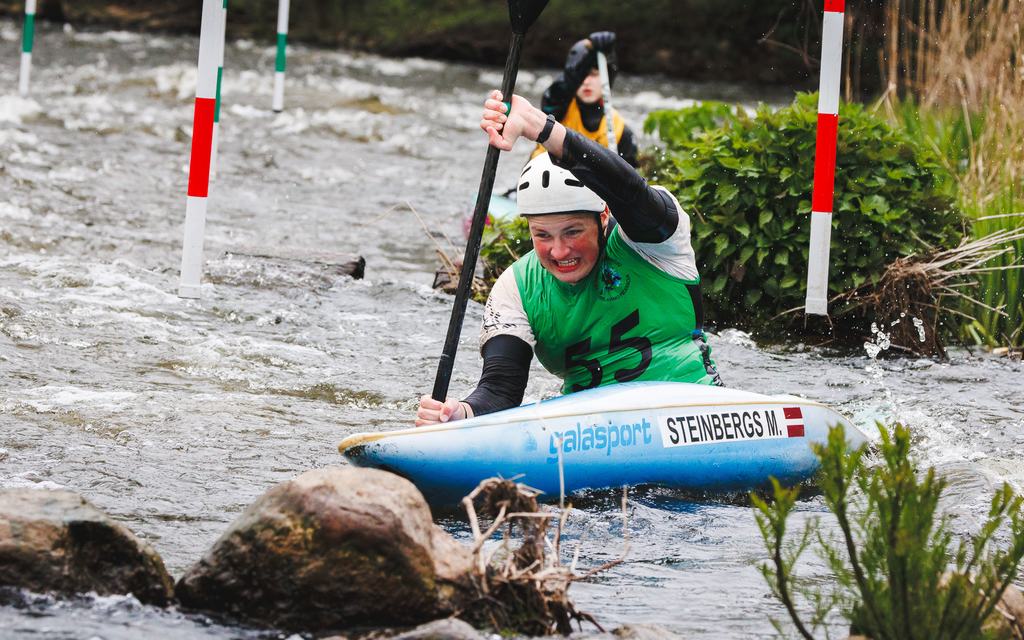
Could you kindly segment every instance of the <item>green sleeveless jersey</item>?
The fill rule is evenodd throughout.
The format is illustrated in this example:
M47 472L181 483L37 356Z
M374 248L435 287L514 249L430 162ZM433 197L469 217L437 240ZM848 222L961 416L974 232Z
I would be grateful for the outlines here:
M700 280L685 280L668 274L649 262L622 239L620 227L611 233L601 258L587 277L574 285L564 284L544 268L533 250L512 265L524 310L536 340L535 354L546 369L564 380L563 394L618 382L644 380L713 383L698 344L692 336L695 325L695 310L687 285L697 284Z

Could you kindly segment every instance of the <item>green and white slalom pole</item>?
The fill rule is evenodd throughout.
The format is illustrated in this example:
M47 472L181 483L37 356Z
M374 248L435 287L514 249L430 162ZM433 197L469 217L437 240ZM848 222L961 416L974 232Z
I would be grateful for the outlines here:
M222 102L221 95L224 61L224 52L226 41L227 0L223 0L223 16L221 21L221 25L219 43L219 58L217 74L216 99L212 136L211 157L210 173L211 179L216 178L217 172L218 156L219 134L219 122Z
M614 123L612 101L610 77L608 70L606 55L602 52L598 51L597 56L598 67L602 89L602 99L606 125L608 143L607 147L614 153L617 153L617 140L615 134L615 127Z
M178 296L189 298L199 298L203 264L203 246L209 189L210 168L214 119L216 110L217 72L220 55L218 42L222 39L222 23L225 13L223 9L224 0L203 0L202 18L198 62L198 70L189 174L183 248Z
M828 275L834 190L842 52L844 24L845 0L824 0L824 11L817 129L811 213L811 219L807 282L805 302L805 313L809 315L828 315Z
M290 0L279 0L277 31L277 43L272 108L274 112L281 112L284 107L284 88L286 64L286 48L289 17L289 8Z
M34 28L37 0L26 0L25 7L25 16L23 26L23 33L22 50L20 63L19 92L21 96L27 96L29 92L29 86L31 67L32 52L34 41Z

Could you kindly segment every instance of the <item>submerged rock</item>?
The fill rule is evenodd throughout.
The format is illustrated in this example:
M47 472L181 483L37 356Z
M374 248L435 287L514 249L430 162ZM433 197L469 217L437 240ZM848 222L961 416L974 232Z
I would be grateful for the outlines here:
M678 640L680 636L658 625L641 623L642 624L631 624L622 626L612 631L612 635L621 640Z
M393 636L388 640L481 640L485 637L468 623L458 619L449 618L430 622Z
M141 602L160 605L167 603L173 597L173 583L159 555L124 526L115 522L80 496L69 491L20 488L0 491L0 586L21 588L36 592L52 592L63 594L94 592L101 595L132 594Z
M446 615L454 609L471 566L469 549L457 543L432 522L431 512L419 491L409 481L384 471L346 467L311 471L267 491L235 521L200 562L193 566L177 584L178 599L187 607L229 615L240 620L292 630L318 631L363 626L413 625Z

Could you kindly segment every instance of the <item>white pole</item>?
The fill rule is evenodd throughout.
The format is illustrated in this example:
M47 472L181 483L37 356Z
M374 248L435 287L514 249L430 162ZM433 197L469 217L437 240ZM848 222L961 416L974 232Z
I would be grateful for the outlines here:
M610 77L608 72L607 61L605 54L599 51L597 54L597 60L602 88L602 97L604 114L606 125L608 142L607 146L612 152L617 153L617 140L615 134Z
M279 5L277 29L277 45L272 108L274 112L281 112L284 107L284 88L286 64L286 48L289 17L289 0L279 0Z
M221 96L224 60L224 52L226 41L227 0L223 0L223 16L221 21L221 25L219 43L219 58L217 74L216 99L216 103L212 136L210 173L211 179L216 178L217 174L219 135L219 122L222 103Z
M189 174L179 296L189 298L199 298L203 261L203 243L208 196L213 124L216 108L217 65L219 61L218 40L221 36L221 22L224 17L223 0L203 0L203 7L198 64L198 70Z
M29 93L29 88L32 53L34 41L34 26L37 3L37 0L26 0L25 7L25 16L23 26L23 38L21 58L20 63L19 86L19 94L26 97Z
M828 315L828 274L834 191L835 168L844 20L845 0L825 0L824 7L821 65L814 175L805 313L817 315Z

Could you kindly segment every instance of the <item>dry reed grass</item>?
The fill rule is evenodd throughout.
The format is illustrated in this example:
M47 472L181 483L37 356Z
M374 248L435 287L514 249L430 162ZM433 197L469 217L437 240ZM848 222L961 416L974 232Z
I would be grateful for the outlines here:
M886 89L878 103L893 124L906 130L936 153L955 182L962 209L972 218L974 239L951 251L901 260L891 266L872 300L867 299L863 290L845 294L879 311L900 301L916 309L928 310L935 326L939 311L965 316L959 332L965 339L992 344L1020 344L1024 303L1019 299L1024 242L1018 204L1024 172L1024 33L1024 0L893 0L884 6L884 44L879 51L879 65ZM926 344L926 351L942 351Z
M978 286L978 278L995 271L1008 269L1001 266L987 266L1013 250L1012 243L1024 240L1024 228L1015 230L1002 230L978 239L964 239L958 247L946 250L931 249L926 257L910 256L900 258L888 266L878 283L868 284L835 297L829 303L845 305L844 313L864 312L881 322L891 344L899 350L932 356L945 357L945 352L940 339L939 323L942 313L958 314L968 319L972 317L957 309L959 302L965 301L993 312L1006 314L1002 310L972 296L967 292ZM1007 268L1022 269L1024 265L1019 264Z
M475 566L473 578L477 596L475 604L458 615L480 626L487 626L498 632L532 636L573 633L573 622L581 627L582 622L589 622L599 630L604 631L593 616L576 608L567 593L571 584L606 570L622 562L628 550L628 539L619 558L582 573L576 571L580 540L569 565L562 564L562 533L571 510L571 505L560 508L558 512L540 510L537 500L540 491L508 479L488 478L462 500L474 537L472 550ZM497 531L503 531L502 543L485 549L485 544ZM624 532L626 528L626 494L624 490L622 501ZM484 531L480 525L481 516L491 521ZM520 540L518 547L512 549L512 540Z
M886 9L886 42L880 61L887 87L884 100L891 110L893 97L912 97L922 110L959 109L963 113L969 139L965 167L948 167L958 179L962 197L985 207L1009 185L1017 184L1024 175L1024 75L1024 0L893 0ZM980 115L984 123L980 131L971 131L972 114Z

